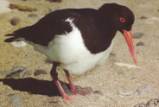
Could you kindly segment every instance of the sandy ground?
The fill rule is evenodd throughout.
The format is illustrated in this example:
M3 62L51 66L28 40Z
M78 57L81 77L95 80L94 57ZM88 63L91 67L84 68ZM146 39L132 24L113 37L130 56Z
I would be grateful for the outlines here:
M0 83L0 107L87 107L133 107L137 104L142 103L135 107L159 107L158 101L159 95L159 71L158 73L159 65L159 29L159 0L98 0L64 0L61 2L49 2L46 0L10 0L10 3L15 4L21 6L22 10L12 9L11 12L0 14ZM121 65L121 63L128 64L133 64L132 60L130 57L127 47L123 38L120 33L117 33L114 46L112 53L107 61L102 65L97 67L88 73L80 76L73 76L75 84L82 87L91 87L93 91L89 95L83 96L81 95L73 96L73 99L69 102L64 102L62 98L58 96L56 91L52 85L51 80L49 73L51 66L50 64L46 62L46 57L38 52L34 51L32 47L28 45L27 46L18 48L11 45L3 42L5 35L15 30L24 26L30 25L34 23L43 16L51 11L61 8L76 8L91 7L96 8L100 7L104 3L108 3L110 2L114 2L122 4L127 6L133 10L136 16L136 20L133 28L134 38L138 60L137 67L129 67L126 65ZM59 72L60 74L60 78L62 81L66 81L63 72ZM7 80L6 77L13 77ZM27 9L30 11L25 11ZM145 106L146 102L148 104Z

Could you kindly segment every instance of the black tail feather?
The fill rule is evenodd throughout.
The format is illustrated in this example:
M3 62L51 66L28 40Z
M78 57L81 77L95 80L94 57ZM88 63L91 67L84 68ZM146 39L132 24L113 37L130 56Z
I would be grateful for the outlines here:
M13 36L15 34L11 33L9 34L4 35L6 36Z
M7 38L3 41L7 42L11 42L15 41L20 38L28 39L26 38L28 38L28 34L30 30L29 27L26 27L19 29L15 31L12 33L5 35L9 38Z
M13 34L15 33L12 33L4 35L7 36L7 39L3 40L6 42L11 42L15 41L17 37Z
M5 42L12 42L16 40L16 38L14 37L9 38L5 39Z

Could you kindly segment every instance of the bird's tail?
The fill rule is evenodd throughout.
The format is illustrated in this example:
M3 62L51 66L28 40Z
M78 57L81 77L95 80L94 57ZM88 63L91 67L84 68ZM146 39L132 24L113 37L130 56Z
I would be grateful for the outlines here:
M29 27L25 27L25 28L20 29L13 32L13 33L5 35L8 37L5 39L5 42L11 42L20 40L24 38L24 39L27 38L28 33L29 31Z
M6 36L9 38L5 39L5 42L12 42L16 40L16 36L15 38L14 34L7 34Z

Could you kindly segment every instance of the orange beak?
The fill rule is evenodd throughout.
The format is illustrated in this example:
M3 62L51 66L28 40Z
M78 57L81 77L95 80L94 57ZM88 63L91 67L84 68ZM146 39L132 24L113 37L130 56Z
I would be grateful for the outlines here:
M126 30L122 30L123 32L124 37L126 41L131 55L135 64L137 64L137 60L134 47L133 43L132 34L131 32Z

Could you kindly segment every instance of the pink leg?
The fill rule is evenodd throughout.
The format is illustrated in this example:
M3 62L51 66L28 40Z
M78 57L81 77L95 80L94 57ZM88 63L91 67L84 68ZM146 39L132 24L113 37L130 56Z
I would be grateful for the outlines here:
M72 82L71 77L68 71L66 70L64 70L66 74L67 79L69 83L69 86L73 94L76 95L77 93L76 87Z
M57 87L60 94L64 99L66 101L70 100L70 98L66 93L63 88L59 80L58 79L58 73L56 72L56 68L58 65L59 64L55 63L54 64L51 71L51 75L53 79L53 82Z
M66 93L61 85L62 84L58 81L60 80L53 80L54 83L57 87L60 94L64 99L66 101L70 100L71 99Z

